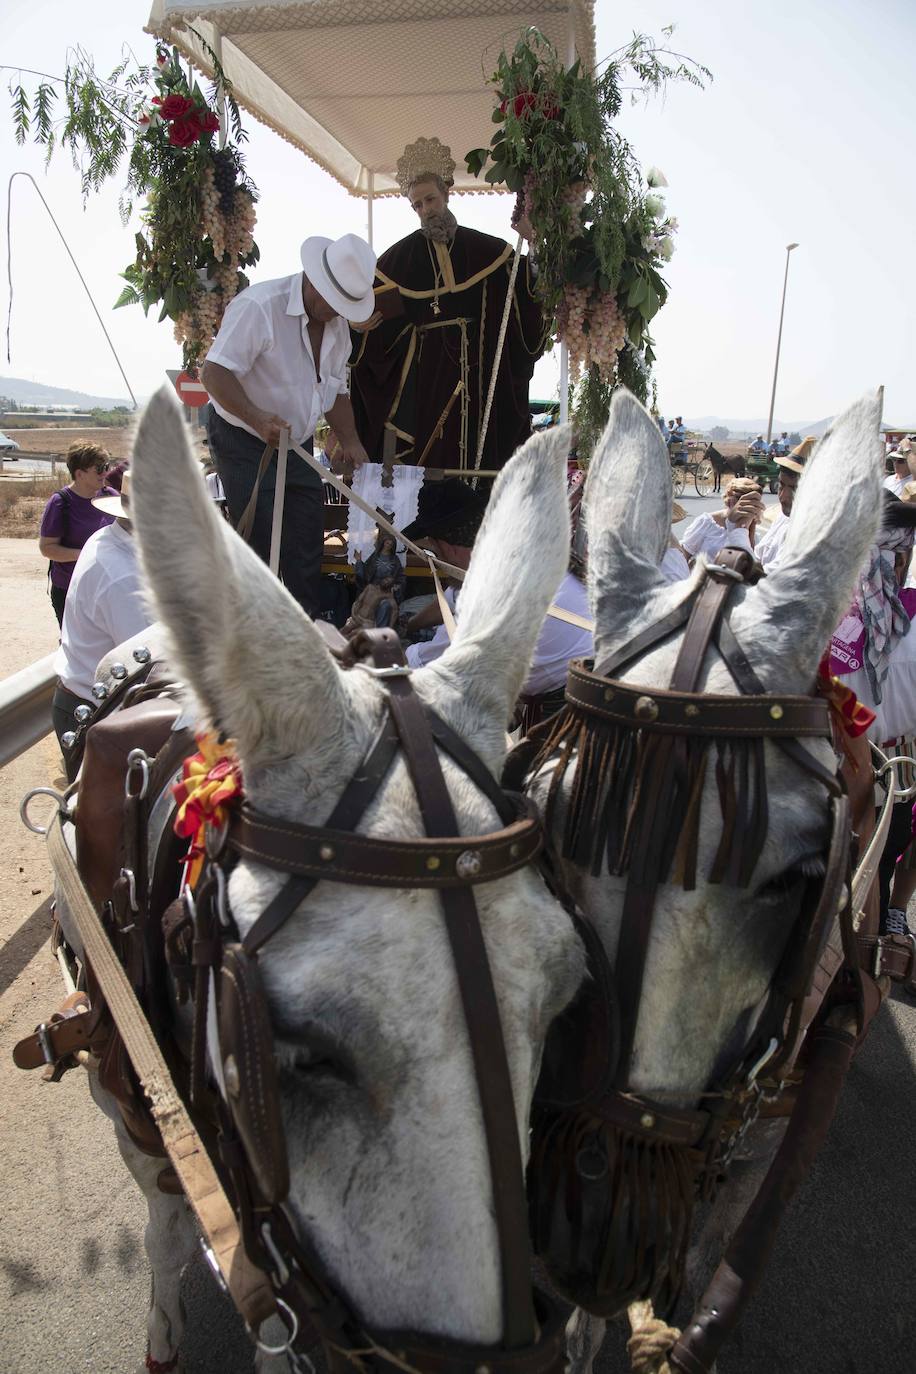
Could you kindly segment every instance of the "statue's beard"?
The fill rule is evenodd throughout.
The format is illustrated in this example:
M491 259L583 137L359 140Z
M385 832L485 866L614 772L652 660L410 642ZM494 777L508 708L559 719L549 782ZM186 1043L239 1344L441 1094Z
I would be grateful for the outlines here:
M448 242L453 239L458 226L456 218L453 213L446 208L443 212L429 214L421 223L421 232L430 240L436 242Z

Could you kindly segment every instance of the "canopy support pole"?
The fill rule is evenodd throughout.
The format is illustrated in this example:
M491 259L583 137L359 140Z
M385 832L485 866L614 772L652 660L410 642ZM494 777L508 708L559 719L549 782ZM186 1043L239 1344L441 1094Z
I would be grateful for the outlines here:
M368 171L368 192L367 199L368 221L368 241L370 248L374 247L374 232L373 213L374 191L374 172Z

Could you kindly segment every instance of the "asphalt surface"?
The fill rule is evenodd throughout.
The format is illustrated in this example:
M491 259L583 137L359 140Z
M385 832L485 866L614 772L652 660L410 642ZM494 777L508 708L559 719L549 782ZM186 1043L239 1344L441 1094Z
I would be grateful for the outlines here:
M0 1185L0 1374L132 1374L143 1367L148 1280L143 1244L145 1208L118 1156L110 1126L93 1107L80 1072L69 1073L58 1086L14 1069L10 1060L11 1045L54 1009L62 995L58 969L48 953L50 874L42 840L20 827L17 803L27 788L57 776L56 750L46 740L0 773ZM896 994L885 1007L854 1064L826 1145L784 1221L766 1280L718 1366L720 1374L909 1374L916 1369L916 1197L912 1152L916 1131L916 1003ZM188 1267L182 1287L189 1323L182 1353L186 1374L240 1374L253 1368L252 1349L237 1316L200 1260ZM19 595L0 599L0 643L7 643L30 619L50 616L38 562L32 586L17 580ZM601 1374L625 1371L624 1332L612 1331L596 1365ZM44 645L18 662L3 665L4 674L47 651ZM716 504L687 497L690 515Z

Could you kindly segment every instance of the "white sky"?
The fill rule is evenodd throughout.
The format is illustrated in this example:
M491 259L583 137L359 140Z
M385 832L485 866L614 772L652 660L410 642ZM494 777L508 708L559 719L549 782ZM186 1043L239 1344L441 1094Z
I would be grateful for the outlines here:
M673 45L711 67L716 78L706 92L675 87L664 101L625 110L620 123L644 164L661 166L669 180L668 205L681 223L677 252L667 272L672 296L657 322L659 404L665 414L756 417L768 410L786 243L799 241L790 266L776 421L810 421L838 411L868 386L886 384L885 419L916 427L913 365L916 324L914 120L908 67L916 50L916 6L906 0L722 0L597 0L598 53L607 55L637 29L658 34L665 23L677 24ZM22 178L14 182L12 228L14 300L11 360L0 356L0 373L111 396L124 394L123 382L63 249L32 187ZM41 150L14 145L7 87L9 73L0 73L0 166L34 173L86 276L136 394L146 396L181 359L168 322L159 326L135 307L109 311L122 286L118 273L131 259L132 231L120 227L116 182L82 208L77 175L59 153L45 173ZM299 242L310 233L365 232L366 209L299 153L248 117L248 167L261 193L256 234L263 255L257 277L281 276L297 269ZM149 1L31 0L5 6L0 22L0 61L62 74L68 45L80 42L106 74L126 41L145 59L153 44L143 33ZM452 203L460 222L509 236L510 197L458 197ZM378 251L416 226L406 203L377 202L374 231ZM558 367L551 357L537 366L533 395L556 393ZM433 122L416 134L450 136ZM0 295L5 330L8 291L3 280Z

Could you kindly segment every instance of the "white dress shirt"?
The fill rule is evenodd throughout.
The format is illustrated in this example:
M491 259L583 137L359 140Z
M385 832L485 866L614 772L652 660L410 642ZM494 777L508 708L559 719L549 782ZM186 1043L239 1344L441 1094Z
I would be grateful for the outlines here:
M309 319L302 300L302 272L293 276L257 283L245 289L231 301L206 359L236 374L250 402L265 411L289 422L293 441L301 444L312 436L320 417L328 412L339 394L347 394L347 365L351 349L349 326L339 315L324 325L318 379L308 329ZM254 434L254 430L211 398L215 410L229 423Z
M589 657L593 654L593 633L548 614L535 648L528 677L522 690L525 695L540 695L562 686L566 680L568 665L572 658ZM572 573L567 573L554 599L554 604L563 609L591 619L586 588ZM406 650L407 663L412 667L421 667L432 662L442 654L450 641L444 625L437 628L434 638L426 643L409 645ZM445 594L457 618L453 589L448 588Z
M154 616L146 607L141 591L141 577L136 545L131 533L117 522L98 531L89 538L79 555L66 600L60 644L53 664L63 686L82 699L90 699L98 664L110 651L151 624Z
M754 554L758 561L766 568L770 570L777 564L781 556L784 541L788 532L789 517L781 509L769 529L758 538L754 550Z
M884 479L883 487L891 492L896 498L901 498L904 486L912 479L908 471L904 476L899 477L894 474L890 475Z

